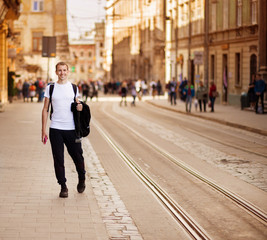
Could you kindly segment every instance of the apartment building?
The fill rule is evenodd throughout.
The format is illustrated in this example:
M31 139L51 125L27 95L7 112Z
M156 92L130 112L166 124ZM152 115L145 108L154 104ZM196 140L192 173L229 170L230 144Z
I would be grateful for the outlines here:
M88 81L89 79L93 79L92 80L96 78L96 55L95 42L93 37L89 38L83 37L82 39L78 40L73 40L70 45L71 61L71 72L69 77L73 82L77 83L81 81Z
M13 23L19 16L20 0L0 0L0 111L3 111L5 105L8 101L8 71L15 71L14 64L14 59L16 55L16 48L15 44L13 40Z
M55 77L55 65L57 61L69 61L68 31L67 30L66 5L66 0L24 0L21 6L21 15L14 25L15 29L16 40L20 47L20 50L16 57L16 73L20 75L22 80L28 79L34 81L38 76L45 80L54 79ZM42 57L42 41L44 36L49 37L56 37L56 49L55 56L47 57Z
M106 40L105 44L106 50L106 56L105 69L107 72L107 80L117 80L121 81L127 79L133 79L135 80L140 78L148 82L152 80L159 80L164 81L165 75L165 56L164 52L165 44L165 9L164 0L146 0L142 1L136 0L129 1L119 0L107 0L106 11Z
M266 42L266 1L258 0L168 0L166 4L166 81L174 77L179 80L185 77L193 82L197 88L199 81L203 81L208 85L210 81L214 81L220 94L218 99L224 103L237 105L240 104L240 96L243 92L247 92L248 86L253 74L260 70L266 77L267 71Z

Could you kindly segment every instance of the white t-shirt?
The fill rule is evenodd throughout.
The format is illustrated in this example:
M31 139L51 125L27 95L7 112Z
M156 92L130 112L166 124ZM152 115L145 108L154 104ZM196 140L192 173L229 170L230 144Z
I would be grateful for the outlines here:
M73 117L73 113L71 111L71 104L74 100L74 93L72 85L70 82L66 82L68 83L62 84L55 83L54 85L54 89L52 95L52 99L53 111L52 115L50 128L62 130L74 130L75 126ZM48 85L46 88L44 97L50 98L49 93L50 86Z

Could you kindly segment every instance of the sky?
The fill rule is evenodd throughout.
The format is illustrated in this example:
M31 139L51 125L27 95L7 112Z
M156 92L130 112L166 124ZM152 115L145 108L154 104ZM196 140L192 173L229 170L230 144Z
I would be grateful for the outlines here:
M80 35L82 35L84 32L92 30L94 27L94 23L96 22L100 22L105 19L105 11L104 7L106 6L106 0L67 0L67 16L68 26L69 38L70 40L75 39L79 39Z

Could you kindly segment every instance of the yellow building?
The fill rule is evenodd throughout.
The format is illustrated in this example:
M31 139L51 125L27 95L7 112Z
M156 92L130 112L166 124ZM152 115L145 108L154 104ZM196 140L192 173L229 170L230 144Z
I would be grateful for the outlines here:
M9 68L13 68L13 66L9 64L8 57L8 53L9 53L8 49L12 43L11 34L11 33L13 26L13 21L19 17L19 11L20 1L18 0L14 1L8 0L2 1L4 0L0 0L0 111L3 111L4 107L4 106L8 101L8 78L7 80L8 72ZM15 69L11 69L9 70L13 70Z
M55 65L57 61L69 61L69 55L68 36L66 12L66 0L23 0L20 18L15 23L15 32L16 38L20 46L20 50L16 58L16 74L20 75L22 80L27 80L34 81L39 77L45 80L55 77ZM48 57L42 57L42 41L44 36L49 37L56 37L56 57L46 58Z

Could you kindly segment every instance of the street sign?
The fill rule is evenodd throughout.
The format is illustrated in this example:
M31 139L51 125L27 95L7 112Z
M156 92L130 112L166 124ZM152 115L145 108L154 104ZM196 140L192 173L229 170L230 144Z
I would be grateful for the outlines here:
M195 51L194 54L194 64L198 65L202 65L203 63L203 51Z
M43 36L42 41L42 57L56 57L56 37L49 37Z

